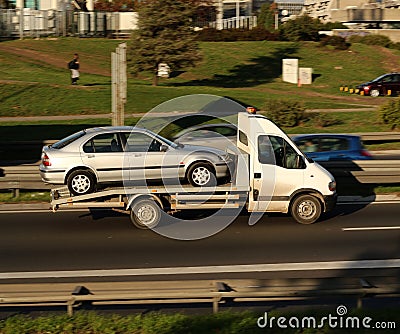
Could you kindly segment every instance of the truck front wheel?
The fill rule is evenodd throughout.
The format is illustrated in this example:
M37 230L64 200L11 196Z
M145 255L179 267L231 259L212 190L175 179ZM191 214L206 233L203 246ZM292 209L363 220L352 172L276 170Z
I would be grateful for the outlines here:
M133 203L130 215L132 223L138 228L143 229L150 229L155 227L159 224L161 217L161 209L154 200L150 199L142 199Z
M315 197L311 195L301 195L296 197L293 202L291 206L291 214L294 219L299 223L304 224L311 224L317 221L321 214L321 204L319 200Z

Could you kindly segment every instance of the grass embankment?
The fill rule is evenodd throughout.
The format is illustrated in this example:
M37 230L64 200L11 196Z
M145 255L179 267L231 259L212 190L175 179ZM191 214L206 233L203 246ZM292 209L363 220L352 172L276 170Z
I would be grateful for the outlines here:
M398 331L399 314L397 309L382 310L378 311L359 310L351 311L343 317L338 317L335 311L328 309L324 310L317 310L298 313L272 311L267 313L268 321L266 328L258 328L257 319L265 314L253 312L223 312L213 315L194 315L153 313L142 315L121 316L117 315L100 315L93 312L77 312L72 318L66 315L50 316L44 316L36 318L32 318L25 316L14 316L0 322L0 334L13 334L20 333L41 334L45 333L58 334L114 334L118 333L123 334L133 333L138 334L208 334L212 333L225 334L283 333L316 333L320 334L333 333L375 333L379 330L377 326L385 326L385 332L392 333ZM331 329L327 320L325 320L320 328L322 318L330 315L336 318L331 321ZM370 329L365 328L362 321L367 317L371 319L366 322ZM306 327L314 327L313 322L308 325L310 318L316 319L315 328ZM292 328L301 326L304 317L306 319L304 323L306 328ZM346 321L348 317L352 317L351 321ZM278 317L282 318L278 325ZM338 319L342 318L342 325ZM357 330L356 323L360 324ZM296 325L298 320L300 325Z
M238 42L200 43L204 59L196 68L189 69L170 79L162 79L159 87L152 87L148 76L143 75L139 78L129 78L126 112L146 112L161 103L179 96L194 94L210 94L229 97L247 104L261 108L267 99L283 98L302 101L307 108L344 108L382 103L386 98L373 99L339 92L338 87L342 84L352 85L372 79L378 75L389 71L388 65L382 60L380 47L355 44L347 51L338 51L310 42L305 43L273 42ZM110 66L110 55L118 44L116 40L94 39L60 38L56 40L23 40L2 42L0 46L1 103L0 108L0 116L47 115L86 114L109 113L111 101ZM299 58L300 67L312 67L314 74L314 84L300 87L281 81L281 63L283 58ZM81 59L81 75L80 86L70 86L69 72L66 65L73 52L79 52ZM400 52L396 50L387 50L393 59L400 59Z

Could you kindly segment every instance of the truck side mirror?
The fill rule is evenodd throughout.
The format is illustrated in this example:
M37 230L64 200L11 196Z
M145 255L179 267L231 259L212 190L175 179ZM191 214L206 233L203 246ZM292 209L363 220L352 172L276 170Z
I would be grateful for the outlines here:
M160 152L166 152L168 150L168 146L166 145L161 145L160 150Z
M296 169L304 169L306 167L303 156L299 155L297 155L296 158Z

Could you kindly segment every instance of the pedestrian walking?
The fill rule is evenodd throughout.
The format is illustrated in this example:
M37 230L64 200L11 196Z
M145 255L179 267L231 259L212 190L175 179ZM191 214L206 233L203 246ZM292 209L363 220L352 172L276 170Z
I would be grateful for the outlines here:
M74 55L74 57L68 64L68 68L70 69L71 73L71 84L73 85L77 85L77 81L79 80L79 66L80 68L79 60L79 56L76 52Z

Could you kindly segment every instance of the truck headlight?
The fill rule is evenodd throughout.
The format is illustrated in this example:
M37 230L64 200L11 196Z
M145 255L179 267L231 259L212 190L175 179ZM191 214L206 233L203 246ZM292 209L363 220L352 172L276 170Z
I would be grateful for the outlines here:
M329 190L333 192L334 191L336 191L336 181L333 181L329 182L328 186Z

